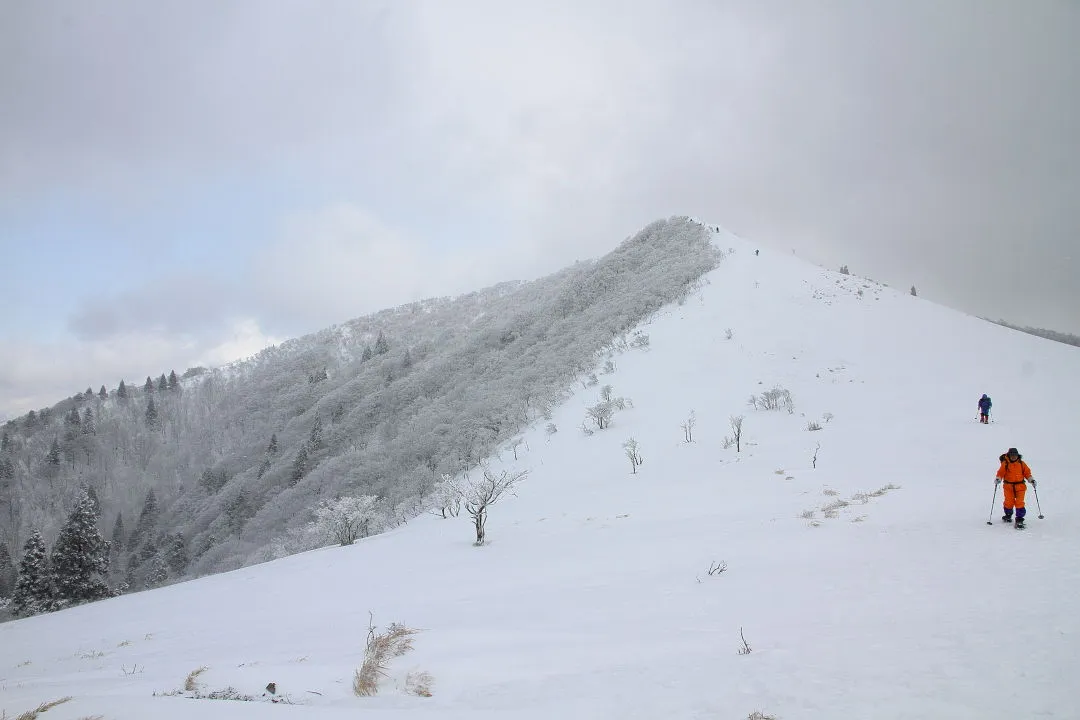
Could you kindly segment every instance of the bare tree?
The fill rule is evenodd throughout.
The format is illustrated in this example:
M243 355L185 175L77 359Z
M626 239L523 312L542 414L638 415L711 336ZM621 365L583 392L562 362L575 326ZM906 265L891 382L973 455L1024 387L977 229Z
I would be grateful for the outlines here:
M730 423L733 433L733 439L738 453L741 452L741 440L742 428L744 417L742 416L730 416Z
M484 466L482 479L468 482L461 490L464 508L473 520L476 536L475 546L482 546L485 540L485 528L489 507L497 502L508 493L512 494L515 485L527 476L528 471L520 471L513 473L506 471L497 476L488 468Z
M819 451L821 446L820 443L817 443L812 457L812 466L815 470Z
M449 474L444 474L439 482L434 485L429 500L432 513L440 516L444 519L451 517L457 517L460 511L462 500L461 488L455 483Z
M684 442L688 443L693 442L693 430L696 424L696 418L694 410L691 410L687 419L681 426L684 433Z
M632 466L632 473L636 475L636 470L643 462L643 458L640 453L640 449L636 440L632 436L623 445L626 455L631 462Z
M587 409L587 415L596 425L598 429L604 429L609 426L615 411L614 405L608 401L601 401L601 402Z

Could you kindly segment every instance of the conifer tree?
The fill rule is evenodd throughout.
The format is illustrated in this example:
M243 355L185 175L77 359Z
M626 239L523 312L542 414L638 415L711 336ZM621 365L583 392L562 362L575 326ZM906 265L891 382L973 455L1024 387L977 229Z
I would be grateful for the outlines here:
M364 349L361 356L361 362L365 362L369 360L373 357L373 353L371 348L369 345L365 345Z
M114 555L118 555L123 551L125 544L125 535L123 523L122 513L118 512L111 535L111 549Z
M10 597L13 592L17 578L17 572L9 551L6 544L0 542L0 598L5 598Z
M35 531L27 540L24 546L24 554L19 566L18 577L12 597L14 614L18 617L26 617L54 609L54 596L45 544L39 531Z
M51 555L51 570L57 600L66 607L109 597L111 593L105 580L109 567L109 545L101 536L96 526L97 517L92 500L87 493L78 502L58 536Z
M277 454L278 450L278 442L276 436L276 432L271 436L266 452L267 454L272 456Z
M92 410L90 407L86 407L83 414L81 425L83 435L91 435L96 434L96 429Z
M180 387L179 378L175 372L175 370L171 370L168 379L168 389L173 392L179 391Z
M149 537L157 522L159 514L159 510L154 491L152 487L148 492L135 529L132 534L126 546L133 551L140 543L144 539Z
M154 390L154 386L152 378L148 375L144 384L143 389L146 394L152 394Z
M374 354L381 355L389 352L389 345L382 331L380 331L375 343Z
M292 484L294 485L300 481L307 472L308 456L307 446L301 446L294 460L291 476Z
M160 425L160 421L159 414L152 395L148 397L145 413L145 418L148 428L157 429Z
M313 451L321 449L324 444L322 417L317 415L314 420L310 433L308 443L309 448Z
M158 392L164 392L168 390L168 380L165 374L163 372L159 377L157 383L157 388Z
M117 391L117 398L121 400L126 400L129 395L124 380L122 379L119 384Z
M106 400L108 397L108 392L104 385L99 388L98 397L102 400Z
M176 533L171 536L166 547L165 554L165 559L169 569L174 576L182 575L185 571L189 563L190 559L185 540L182 534Z
M46 457L46 461L50 464L56 466L60 464L61 454L60 446L57 438L54 438L49 451Z
M85 492L86 496L90 500L94 516L95 524L100 518L102 509L100 501L96 492L93 486L87 486Z

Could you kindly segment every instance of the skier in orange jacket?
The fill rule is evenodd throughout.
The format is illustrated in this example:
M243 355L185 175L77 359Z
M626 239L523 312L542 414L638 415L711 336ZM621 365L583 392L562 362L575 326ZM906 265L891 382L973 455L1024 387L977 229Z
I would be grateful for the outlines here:
M1004 483L1004 514L1002 518L1003 523L1012 521L1015 508L1015 525L1019 528L1023 528L1026 511L1024 499L1026 491L1026 481L1030 480L1034 487L1036 484L1029 466L1024 461L1016 448L1009 448L1006 454L1000 456L1000 466L995 477L995 484Z

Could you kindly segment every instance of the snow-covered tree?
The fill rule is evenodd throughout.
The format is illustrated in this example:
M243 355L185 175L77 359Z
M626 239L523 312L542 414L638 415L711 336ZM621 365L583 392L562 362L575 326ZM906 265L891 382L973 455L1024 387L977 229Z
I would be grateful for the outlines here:
M333 540L343 546L351 545L356 540L370 534L372 522L376 517L376 510L378 506L378 499L373 496L366 495L357 497L342 497L336 500L323 502L315 511L316 518L313 522L314 529L329 539Z
M148 492L138 519L136 527L131 536L127 545L129 549L134 550L142 541L150 536L157 522L160 512L153 487Z
M51 554L51 570L57 600L66 606L73 605L109 597L111 593L105 580L109 567L109 545L101 536L96 526L97 516L91 499L85 494L79 500L59 534Z
M124 550L125 544L125 533L123 523L122 513L118 512L116 518L111 535L111 550L115 556Z
M485 532L489 508L507 494L512 494L514 486L528 475L528 471L520 471L513 473L506 471L497 476L487 466L483 470L483 478L466 481L459 486L465 509L473 520L477 546L483 545L486 537Z
M175 370L171 370L168 377L167 381L168 389L173 392L179 391L180 387L180 382Z
M168 540L165 549L165 560L171 573L175 576L182 575L186 570L190 561L187 544L183 535L179 533L175 533Z
M379 355L386 354L389 350L389 346L384 334L381 330L377 337L374 348L374 354Z
M310 433L308 441L308 446L312 451L316 451L322 449L324 442L324 436L323 423L320 416L316 414Z
M307 446L301 446L294 460L291 473L291 480L294 485L300 481L307 472L308 458Z
M26 617L55 609L54 594L45 543L39 531L34 531L24 545L24 554L19 566L18 576L12 597L14 614L18 617Z

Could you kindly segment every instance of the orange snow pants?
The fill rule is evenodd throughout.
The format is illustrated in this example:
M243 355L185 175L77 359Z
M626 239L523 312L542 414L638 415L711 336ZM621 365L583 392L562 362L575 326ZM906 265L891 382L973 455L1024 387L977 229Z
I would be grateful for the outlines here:
M1024 501L1026 490L1026 483L1022 482L1003 482L1004 494L1004 507L1006 510L1014 508L1021 509L1025 507Z

